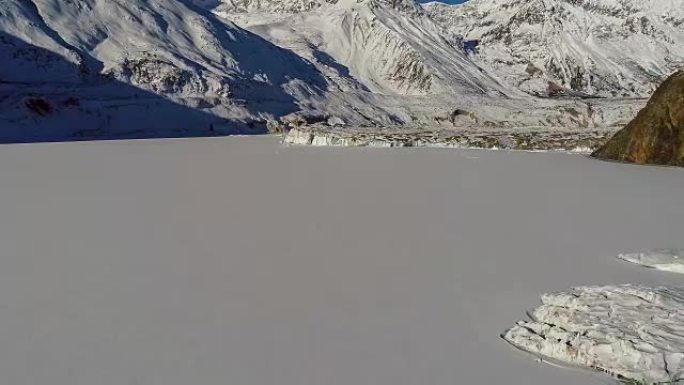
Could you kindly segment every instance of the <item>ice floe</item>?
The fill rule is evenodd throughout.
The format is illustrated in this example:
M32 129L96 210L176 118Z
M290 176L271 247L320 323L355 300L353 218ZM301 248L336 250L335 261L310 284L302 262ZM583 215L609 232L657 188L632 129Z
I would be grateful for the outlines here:
M520 349L569 366L580 366L605 371L624 380L650 384L684 382L684 289L660 287L655 288L631 285L613 286L579 287L567 292L541 295L542 305L530 313L531 321L520 321L503 335L504 339Z
M626 261L647 267L665 271L680 273L684 273L684 249L656 249L656 250L634 253L627 253L618 255L618 259Z

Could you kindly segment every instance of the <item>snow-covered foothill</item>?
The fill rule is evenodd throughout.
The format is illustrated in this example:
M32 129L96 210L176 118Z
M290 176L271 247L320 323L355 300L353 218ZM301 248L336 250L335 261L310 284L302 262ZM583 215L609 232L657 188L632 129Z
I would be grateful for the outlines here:
M567 292L541 295L542 305L531 312L531 321L521 321L503 335L504 339L520 349L563 364L591 368L607 372L625 380L648 384L671 383L684 380L684 289L677 288L624 285L614 286L579 287Z
M619 254L618 258L625 261L637 264L642 266L659 270L684 274L684 249L656 249L652 250L634 253L627 253Z

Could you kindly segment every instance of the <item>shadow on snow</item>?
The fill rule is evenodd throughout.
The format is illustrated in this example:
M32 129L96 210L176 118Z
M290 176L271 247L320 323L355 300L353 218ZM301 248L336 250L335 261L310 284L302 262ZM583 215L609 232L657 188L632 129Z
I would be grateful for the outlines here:
M183 104L150 91L92 73L98 73L103 64L87 53L78 52L82 59L80 64L76 64L49 50L33 45L0 30L0 143L19 143L65 141L215 136L242 134L262 134L267 132L263 119L244 118L230 120L217 115L202 100L184 99ZM237 100L244 100L240 107L253 116L282 116L300 109L297 100L283 89L283 85L291 80L292 71L308 87L307 92L314 94L325 89L327 82L313 65L291 52L278 47L251 33L237 28L230 30L206 10L187 5L210 21L212 32L218 36L223 49L231 53L239 64L242 75L231 87L232 97L223 101L227 109ZM268 74L269 83L250 81L256 74Z

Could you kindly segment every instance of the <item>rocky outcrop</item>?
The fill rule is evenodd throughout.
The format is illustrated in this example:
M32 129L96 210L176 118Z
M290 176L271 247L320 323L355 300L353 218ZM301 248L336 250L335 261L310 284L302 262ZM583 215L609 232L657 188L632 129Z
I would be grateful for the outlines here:
M684 70L673 75L660 86L644 109L640 111L636 118L620 131L603 147L594 153L593 156L602 159L644 164L652 164L684 166Z

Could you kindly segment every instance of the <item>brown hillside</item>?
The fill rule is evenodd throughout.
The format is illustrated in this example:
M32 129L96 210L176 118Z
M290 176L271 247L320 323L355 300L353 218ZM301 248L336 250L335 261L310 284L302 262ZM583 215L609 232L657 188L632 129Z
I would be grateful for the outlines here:
M602 159L621 161L642 164L654 164L684 166L684 71L680 71L668 78L656 91L644 109L640 111L636 118L620 131L603 147L595 152L592 156Z

